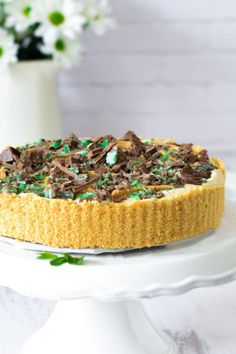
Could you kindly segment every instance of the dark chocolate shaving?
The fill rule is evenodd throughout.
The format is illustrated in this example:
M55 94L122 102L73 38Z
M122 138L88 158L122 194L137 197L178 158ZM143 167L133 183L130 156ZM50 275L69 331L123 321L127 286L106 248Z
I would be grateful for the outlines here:
M2 180L0 180L0 191L7 193L35 193L40 196L49 198L78 199L78 201L89 200L121 202L128 198L140 199L155 198L163 198L164 192L157 189L164 188L179 188L187 184L201 185L211 177L212 170L216 168L210 161L206 150L195 152L192 144L179 144L171 142L155 143L151 140L144 143L134 132L128 131L121 140L129 141L129 144L121 144L119 140L110 135L99 136L87 139L79 139L75 134L71 134L64 140L49 141L42 139L37 143L16 148L8 147L0 154L0 167L2 174Z

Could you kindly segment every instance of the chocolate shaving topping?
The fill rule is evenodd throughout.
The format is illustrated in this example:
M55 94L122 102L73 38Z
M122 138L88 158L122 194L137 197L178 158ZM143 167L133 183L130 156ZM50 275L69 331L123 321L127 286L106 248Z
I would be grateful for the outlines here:
M78 192L87 188L90 186L91 186L96 182L99 180L99 176L97 176L92 178L86 182L82 184L77 186L77 185L73 187L73 192L78 193Z
M8 147L0 153L0 192L9 193L34 193L40 196L48 198L76 199L79 203L85 200L96 200L100 202L112 201L118 203L129 198L136 200L154 198L158 199L165 196L165 189L178 188L182 187L186 184L202 185L211 177L212 170L216 168L210 161L206 150L195 151L192 144L179 144L172 142L162 142L151 140L142 141L134 132L128 131L120 140L110 135L98 136L94 138L79 139L75 134L71 134L64 140L60 139L52 141L42 139L34 144L22 146L16 148Z

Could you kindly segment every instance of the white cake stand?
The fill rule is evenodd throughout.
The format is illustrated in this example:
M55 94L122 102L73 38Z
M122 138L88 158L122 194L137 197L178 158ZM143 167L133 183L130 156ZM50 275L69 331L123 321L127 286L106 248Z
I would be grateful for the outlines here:
M23 251L16 247L0 245L0 285L9 287L23 294L34 297L59 300L55 310L43 328L38 331L26 344L23 351L24 354L74 353L93 354L170 354L178 353L177 347L165 333L157 333L145 314L141 303L138 299L155 297L161 295L175 295L200 286L207 286L220 284L236 278L236 189L233 182L236 178L235 174L228 177L226 212L221 227L216 231L190 240L178 242L169 246L146 250L114 254L110 254L95 256L86 256L86 264L82 266L65 265L58 267L51 267L47 261L36 260L33 251Z

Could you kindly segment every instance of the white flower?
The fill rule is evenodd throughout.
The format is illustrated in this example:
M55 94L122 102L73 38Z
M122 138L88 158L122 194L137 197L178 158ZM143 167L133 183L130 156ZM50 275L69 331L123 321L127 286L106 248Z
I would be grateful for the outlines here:
M84 19L81 15L81 5L75 0L38 0L36 4L35 11L38 20L41 24L36 33L37 36L42 36L46 42L52 42L59 36L66 37L72 39L76 38L77 34L82 30L82 24L84 23Z
M78 39L69 39L62 36L58 36L53 42L47 42L43 45L41 47L41 52L47 55L52 55L53 58L63 66L67 68L69 68L78 61L81 52L81 48L79 44Z
M6 31L1 28L0 29L0 71L4 71L10 63L13 63L17 61L17 52L18 48L14 41L13 37L6 32Z
M33 15L33 0L12 0L12 1L5 4L5 12L7 15L6 23L6 27L15 27L16 31L19 32L26 30L29 26L35 23L35 19Z
M94 0L84 0L84 3L82 13L86 20L85 25L91 25L92 30L97 34L102 36L105 32L107 28L112 27L114 26L114 22L109 16L111 12L111 9L109 5L107 0L102 0L98 1Z

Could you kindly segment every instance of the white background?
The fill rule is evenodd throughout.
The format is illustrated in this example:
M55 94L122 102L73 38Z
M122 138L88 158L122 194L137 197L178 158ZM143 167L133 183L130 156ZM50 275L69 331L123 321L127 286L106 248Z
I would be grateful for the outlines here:
M73 131L82 136L110 132L119 136L130 128L145 136L173 137L188 142L192 141L205 145L213 153L222 156L230 168L235 169L236 136L236 0L111 0L117 20L117 29L100 39L88 33L84 36L84 45L87 51L79 68L63 74L60 79L60 90L64 130L66 134ZM228 285L207 289L199 289L177 297L164 297L145 302L146 306L156 327L165 330L177 341L182 354L236 354L236 282ZM21 345L29 335L43 324L56 304L52 302L30 299L7 289L0 288L0 354L20 354Z
M63 124L65 134L74 131L81 135L87 135L110 132L121 136L129 127L144 136L174 137L178 140L200 142L210 149L215 154L220 154L223 149L229 157L236 148L235 138L236 132L236 4L233 0L111 0L117 22L117 28L100 39L88 32L83 38L84 46L86 50L80 67L63 74L60 80L60 88L62 107L64 117Z

